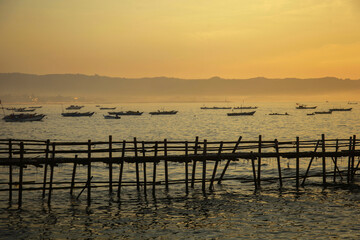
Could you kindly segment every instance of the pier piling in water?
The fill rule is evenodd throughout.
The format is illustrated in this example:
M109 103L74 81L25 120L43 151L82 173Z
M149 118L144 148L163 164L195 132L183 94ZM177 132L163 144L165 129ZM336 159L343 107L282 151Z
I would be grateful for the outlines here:
M194 141L170 141L166 139L162 141L139 141L135 138L131 141L114 141L111 135L105 142L57 142L33 140L0 139L0 166L9 166L9 175L5 182L0 182L0 191L8 191L10 203L16 190L18 194L18 206L22 205L24 191L39 190L45 199L45 192L48 191L48 204L50 205L54 189L68 189L72 196L76 188L83 188L79 195L87 189L87 204L91 205L91 190L100 187L106 187L111 194L116 185L119 200L122 187L127 186L133 186L140 190L140 184L144 186L143 193L146 197L148 181L147 170L148 164L153 164L152 191L154 195L157 185L164 186L166 192L171 184L184 184L184 192L189 193L189 187L194 187L195 183L201 183L201 189L205 193L207 189L214 191L214 181L220 182L227 180L239 180L244 183L254 182L255 191L266 186L270 183L278 181L280 189L285 185L284 179L292 179L296 181L296 189L300 191L300 187L305 185L305 181L310 178L321 181L324 187L327 186L327 176L331 176L334 183L342 183L343 175L347 177L345 182L351 184L355 182L360 161L355 162L355 158L360 156L360 151L355 147L358 143L355 135L347 139L326 139L324 134L317 140L302 140L298 137L293 141L266 140L260 135L256 141L245 141L240 137L236 142L228 141L209 141L205 139L201 142L197 136ZM39 182L33 181L24 181L24 167L44 167L44 177ZM54 181L54 168L63 164L72 164L71 172L64 176L72 176L62 181ZM181 163L185 164L183 179L172 179L168 170L168 163ZM231 163L242 159L251 161L251 165L234 173L227 173L231 176L226 178L225 174ZM98 178L92 175L92 164L103 163L108 164L109 168L108 175ZM87 165L87 179L82 181L75 181L77 166L79 164ZM284 177L281 163L285 160L289 161L294 160L296 164L295 172L290 172ZM136 176L129 176L129 180L123 181L125 162L136 166ZM269 165L262 166L262 159L275 160L275 176L269 176ZM158 167L159 162L164 169L165 180L157 181ZM113 172L115 164L119 164L119 180L114 182L113 177ZM201 178L196 179L196 162L202 162ZM226 163L219 177L216 177L220 162ZM334 164L333 172L326 169L327 160ZM18 182L14 181L14 167L19 169ZM207 167L212 162L213 168L207 179ZM140 176L139 163L143 168L143 181L140 182ZM193 163L192 173L189 172L189 162ZM306 168L303 159L310 159ZM313 163L315 159L321 159L321 162ZM306 170L303 176L299 176L302 170ZM310 175L310 167L315 166ZM49 181L47 179L48 171L50 171ZM345 157L346 161L338 160ZM321 151L317 151L321 145Z

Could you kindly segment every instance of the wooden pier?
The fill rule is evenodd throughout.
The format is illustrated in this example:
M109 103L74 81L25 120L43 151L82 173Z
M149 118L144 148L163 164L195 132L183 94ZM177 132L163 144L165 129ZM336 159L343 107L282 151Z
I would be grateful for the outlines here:
M9 202L13 201L14 192L17 192L18 204L21 208L23 192L37 190L42 193L42 197L47 199L50 205L53 190L62 189L69 189L72 196L77 188L79 191L77 197L78 199L85 190L87 193L87 204L91 205L91 191L96 188L107 187L110 194L115 192L120 199L122 187L133 186L147 194L148 186L152 186L152 194L156 194L156 188L163 185L168 192L171 184L183 184L186 193L198 183L204 193L214 190L214 182L220 183L226 180L238 180L253 183L255 191L260 189L263 182L278 181L280 190L286 182L291 182L297 190L305 185L306 181L309 177L321 178L324 187L331 183L353 184L360 164L360 150L357 150L358 141L355 135L345 139L326 139L324 134L320 139L301 141L299 137L292 141L264 140L260 135L256 141L246 141L240 136L237 141L220 141L213 142L196 138L192 141L169 141L165 139L161 141L139 141L136 137L131 141L118 141L111 136L105 141L69 142L9 139L0 139L0 166L4 169L8 168L8 181L0 183L0 192L8 191ZM242 159L250 160L251 164L250 173L252 177L237 176L225 177L227 169L231 163ZM31 166L43 169L43 182L24 182L24 168ZM62 181L54 181L54 168L66 164L72 164L71 179ZM173 162L184 163L184 178L179 180L172 180L168 170L168 164ZM269 178L262 177L262 159L272 159L276 162L277 174ZM106 163L108 168L108 181L98 181L96 175L92 175L92 166L96 163ZM282 167L286 159L295 160L295 174L291 176L283 176ZM132 181L124 181L124 163L135 164L135 174ZM87 177L82 181L75 181L78 164L87 166ZM315 158L321 158L322 172L310 175L312 165ZM158 169L159 164L163 165L164 179L157 179ZM213 163L212 175L206 174L209 161ZM152 174L146 172L147 164L153 164ZM340 157L347 160L345 165L340 166L339 161ZM196 171L201 171L201 178L196 179ZM222 170L218 169L221 161L225 162ZM202 165L202 169L197 169L198 162ZM140 165L142 165L142 178L140 171ZM304 170L304 174L300 175L300 170ZM306 170L301 168L301 166L307 166ZM118 168L118 173L114 172ZM114 178L117 174L119 178Z

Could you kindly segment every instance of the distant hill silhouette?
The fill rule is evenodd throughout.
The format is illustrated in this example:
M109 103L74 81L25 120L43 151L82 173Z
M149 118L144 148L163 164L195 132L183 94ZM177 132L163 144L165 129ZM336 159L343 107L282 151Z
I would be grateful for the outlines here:
M114 99L119 98L135 97L139 99L144 98L178 96L186 97L195 96L240 96L244 95L248 96L287 95L327 95L340 93L343 94L356 92L360 93L360 80L340 79L331 77L304 79L291 78L281 79L270 79L261 77L248 79L223 79L219 77L215 77L208 79L185 79L161 77L145 78L128 78L110 77L94 75L90 76L81 74L58 74L40 75L16 73L0 73L0 96L9 95L26 95L53 96L58 95L95 97L110 98Z

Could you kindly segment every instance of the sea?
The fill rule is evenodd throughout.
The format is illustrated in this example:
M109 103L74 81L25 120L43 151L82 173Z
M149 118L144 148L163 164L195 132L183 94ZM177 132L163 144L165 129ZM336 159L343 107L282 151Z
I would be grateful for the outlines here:
M349 186L341 183L322 186L320 178L309 179L305 186L297 190L293 179L284 179L284 185L281 190L277 181L263 182L261 189L255 190L252 181L230 180L215 185L214 190L203 192L199 182L186 193L184 184L170 185L167 191L163 185L157 186L155 194L151 194L151 186L148 186L148 194L144 195L143 186L139 192L135 186L124 186L118 199L116 191L110 194L107 188L93 188L91 205L87 206L86 191L77 199L81 189L75 189L75 197L70 195L68 190L54 190L50 206L42 197L41 191L24 191L22 208L17 205L17 194L14 193L13 201L9 203L8 192L0 190L0 239L313 239L360 239L360 188L356 183ZM116 111L143 111L142 116L123 116L119 119L105 119L103 115L107 115L108 110L101 110L94 104L77 104L85 107L79 111L95 111L93 117L62 117L61 114L68 105L54 104L44 104L35 112L47 115L41 122L10 122L0 121L0 139L23 139L61 141L107 141L110 134L114 141L132 141L135 136L138 141L161 141L165 139L169 141L193 141L198 136L200 140L215 141L237 141L240 136L245 140L257 140L260 134L263 140L295 141L297 136L302 140L318 140L323 133L327 139L347 139L360 132L360 105L343 102L307 102L308 106L317 106L316 111L325 111L331 108L353 108L348 112L333 112L332 114L310 115L314 110L298 110L294 102L265 102L247 103L246 106L257 106L256 113L252 116L226 116L228 112L253 110L202 110L201 107L238 107L245 104L233 102L216 103L129 103L99 104L103 107L116 107ZM240 160L231 163L226 173L227 177L252 177L251 161ZM73 165L65 164L55 168L54 181L70 180ZM28 166L24 171L26 181L41 182L43 177L43 168ZM184 163L169 163L169 179L184 179ZM262 166L265 176L277 176L277 167L275 159L262 159ZM98 181L107 180L108 166L101 163L93 165L93 177ZM135 165L130 163L124 165L124 181L135 180ZM294 173L295 165L294 160L282 159L282 170L284 175ZM8 167L0 167L0 188L5 188L8 180ZM178 110L177 115L150 115L149 112L159 110ZM76 181L86 181L86 166L79 166ZM312 172L321 171L321 159L315 159ZM160 163L158 170L158 179L164 179L163 169ZM147 164L148 179L152 178L152 166ZM114 178L118 178L119 166L114 165ZM302 162L301 175L308 164L308 160ZM213 164L209 162L207 176L211 175ZM7 105L3 107L24 107L29 105ZM288 115L270 115L270 113L288 113ZM338 159L345 166L347 159ZM220 163L220 170L226 164ZM329 171L333 166L329 163ZM197 174L201 179L200 170Z

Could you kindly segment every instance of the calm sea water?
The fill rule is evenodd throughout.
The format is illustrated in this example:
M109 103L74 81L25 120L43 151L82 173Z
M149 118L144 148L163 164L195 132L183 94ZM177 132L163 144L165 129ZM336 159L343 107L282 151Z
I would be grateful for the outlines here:
M17 209L15 193L13 204L9 204L7 192L0 192L0 239L61 238L125 238L135 239L152 238L202 239L257 238L306 238L343 238L358 239L360 235L360 192L356 185L351 188L340 185L323 188L317 184L321 179L311 179L306 187L296 191L293 180L285 181L285 188L281 191L277 190L277 182L264 183L261 191L255 192L251 182L225 181L220 185L216 185L214 192L203 193L199 184L186 195L184 185L171 185L169 191L165 191L164 186L159 186L155 195L151 195L150 186L146 197L143 192L137 192L135 187L124 187L119 201L115 194L109 196L107 188L93 189L91 207L86 206L86 193L77 200L71 197L67 190L54 190L51 207L47 206L47 200L42 200L40 191L24 192L23 209ZM198 135L200 139L236 141L240 135L245 140L256 140L261 133L264 140L294 140L298 135L301 140L310 139L318 139L323 132L327 138L347 138L360 131L360 105L348 105L344 102L330 103L307 103L318 106L317 110L322 111L334 107L353 107L352 112L335 112L330 115L306 116L314 110L295 110L295 103L262 103L250 104L259 106L254 116L231 117L225 116L230 110L200 110L201 104L190 103L146 104L112 104L119 110L133 110L146 111L142 116L125 116L118 120L107 120L102 117L107 111L101 111L92 104L85 105L84 111L97 111L93 117L67 118L61 117L62 105L45 105L36 112L48 115L42 122L22 123L12 123L0 122L1 138L17 138L64 141L106 141L109 135L113 136L114 141L131 140L135 137L139 140L193 140ZM246 159L231 164L227 173L228 177L251 176L251 165ZM25 181L41 182L43 169L28 166L25 170ZM172 163L169 167L170 179L184 179L184 164ZM71 165L64 165L55 169L55 181L67 180L71 175ZM96 164L93 168L94 178L99 181L106 180L108 169L105 164ZM277 173L275 160L263 160L264 176L272 176ZM180 111L177 115L167 116L152 116L147 113L159 109ZM131 164L126 164L124 180L133 180L135 175L135 167ZM283 172L285 176L294 172L294 162L284 159ZM86 167L79 167L77 181L86 180ZM8 169L0 167L0 182L6 182ZM218 103L205 106L240 106L242 103ZM291 116L269 116L270 112L287 113ZM320 163L315 159L313 171L320 169ZM162 166L159 166L158 178L163 180ZM211 174L213 165L209 164L207 175ZM150 179L152 166L147 166L148 174ZM114 173L116 179L119 166L115 166ZM345 163L347 159L340 159L340 163Z

